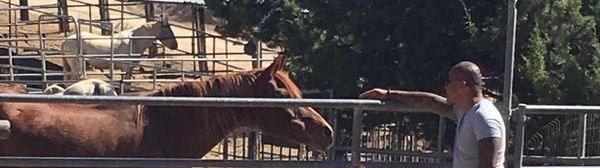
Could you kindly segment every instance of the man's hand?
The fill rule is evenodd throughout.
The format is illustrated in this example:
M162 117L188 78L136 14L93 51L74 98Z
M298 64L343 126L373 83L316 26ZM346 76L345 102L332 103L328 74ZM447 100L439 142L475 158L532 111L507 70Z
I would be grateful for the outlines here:
M388 94L387 96L388 90L380 89L381 88L377 88L367 91L364 92L359 95L359 98L366 99L376 99L381 100L388 99Z

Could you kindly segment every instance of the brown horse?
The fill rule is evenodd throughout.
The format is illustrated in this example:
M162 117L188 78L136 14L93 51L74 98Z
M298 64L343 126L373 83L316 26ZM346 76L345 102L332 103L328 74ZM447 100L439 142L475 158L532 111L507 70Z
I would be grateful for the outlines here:
M121 157L174 157L199 158L207 153L229 133L240 127L249 126L257 127L267 133L292 141L306 144L321 151L327 150L332 144L332 128L313 108L249 108L150 106L133 105L127 106L103 105L85 105L61 103L20 103L2 102L0 106L0 119L9 119L12 125L11 136L8 140L0 141L0 155L21 156L98 156ZM263 70L255 70L232 75L218 76L205 81L186 82L155 93L150 96L236 97L291 98L301 98L302 94L298 88L282 70L284 63L283 57L278 57L271 66ZM0 93L25 93L23 87L0 85Z

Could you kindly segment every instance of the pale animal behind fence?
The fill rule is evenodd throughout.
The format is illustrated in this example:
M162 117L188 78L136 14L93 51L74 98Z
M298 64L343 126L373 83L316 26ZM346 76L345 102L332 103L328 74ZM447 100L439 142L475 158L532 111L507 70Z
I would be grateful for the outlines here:
M44 90L44 94L67 95L102 95L117 96L116 92L113 85L104 81L96 79L88 79L77 82L71 85L65 89L55 84L48 87Z
M111 68L111 62L109 58L112 49L114 49L114 54L128 54L137 55L141 54L152 45L155 40L153 39L147 39L131 38L138 36L154 36L165 46L170 49L177 49L178 45L170 25L166 20L162 21L152 21L133 29L125 30L117 34L113 34L112 48L110 36L100 35L83 32L81 32L81 54L86 55L106 55L106 57L100 58L88 58L86 59L94 68L107 69ZM83 65L79 58L71 57L65 57L63 60L65 75L65 80L77 80L83 77L82 75ZM65 40L62 45L62 51L68 55L78 55L79 49L77 45L77 35L75 34L68 37L68 40ZM120 61L114 63L114 68L125 71L124 79L131 79L134 66L132 65L133 61Z

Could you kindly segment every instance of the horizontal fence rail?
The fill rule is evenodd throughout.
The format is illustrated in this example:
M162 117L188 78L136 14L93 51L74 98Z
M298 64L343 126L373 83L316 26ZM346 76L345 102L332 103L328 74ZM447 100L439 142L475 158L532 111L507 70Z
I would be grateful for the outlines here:
M7 166L49 167L135 167L269 167L304 168L308 167L331 168L344 168L351 167L350 162L320 161L264 161L236 160L232 161L214 160L186 159L160 158L111 158L89 157L0 157L0 165ZM451 167L450 163L362 163L363 166L371 168L388 167L403 167L407 168L416 167Z
M417 112L423 112L423 110L407 107L397 102L389 101L354 99L293 99L287 98L283 99L277 98L227 98L205 97L150 97L128 96L90 96L68 95L36 95L14 94L0 94L0 102L30 102L65 103L98 104L139 104L154 105L177 106L200 106L223 107L315 107L338 108L357 108L365 110L394 111Z
M600 114L600 106L578 106L556 105L522 105L521 110L527 115L538 115L559 114L563 114L561 115L568 114Z
M406 106L398 102L388 101L356 99L288 99L266 98L226 98L204 97L149 97L127 96L90 96L68 95L37 95L15 94L0 94L0 102L21 102L32 103L36 102L57 103L107 104L135 104L181 106L200 106L223 107L304 107L353 108L355 114L361 121L363 110L418 112L424 111ZM360 143L361 123L353 125L353 143L352 148L343 148L352 151L353 158L351 162L329 161L245 161L182 159L145 158L141 159L133 158L113 158L49 157L0 157L0 165L7 166L28 166L75 167L189 167L197 166L261 167L345 167L362 165L372 167L388 167L394 165L400 167L420 167L424 166L443 167L450 167L449 163L442 162L434 163L412 163L390 162L385 163L369 162L360 162L360 153L370 149L360 149ZM421 153L427 156L447 158L450 156L431 153ZM420 152L409 152L401 154L415 155Z

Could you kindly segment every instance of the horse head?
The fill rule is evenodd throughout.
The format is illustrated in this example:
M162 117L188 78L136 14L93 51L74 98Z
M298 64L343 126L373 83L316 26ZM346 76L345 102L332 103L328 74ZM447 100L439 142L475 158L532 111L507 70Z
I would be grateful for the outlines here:
M264 108L257 112L259 123L258 127L262 130L273 135L290 140L295 140L300 143L308 145L316 149L321 152L328 150L333 144L332 133L332 128L322 116L311 107L300 107L298 108ZM271 98L293 98L298 99L302 98L302 93L298 87L283 70L285 63L285 56L278 56L269 67L262 71L256 71L257 78L254 87L256 97Z
M171 27L167 20L159 20L161 21L157 21L157 23L160 27L160 31L157 37L160 42L165 46L170 49L174 49L173 50L178 48L178 44L175 38L175 36Z

